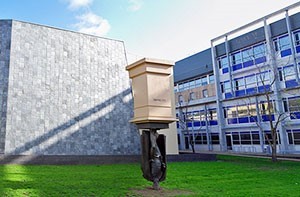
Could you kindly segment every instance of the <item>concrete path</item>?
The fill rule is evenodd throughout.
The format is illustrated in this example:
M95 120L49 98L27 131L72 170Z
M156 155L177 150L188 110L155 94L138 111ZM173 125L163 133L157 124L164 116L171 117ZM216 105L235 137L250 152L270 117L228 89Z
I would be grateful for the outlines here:
M230 152L210 151L196 151L196 153L214 154L221 155L227 155L238 156L249 157L262 158L271 159L271 155L270 154L262 153L246 153L234 152ZM300 162L300 154L278 154L278 160L293 161L295 161ZM192 151L190 150L184 150L179 152L183 153L192 153Z

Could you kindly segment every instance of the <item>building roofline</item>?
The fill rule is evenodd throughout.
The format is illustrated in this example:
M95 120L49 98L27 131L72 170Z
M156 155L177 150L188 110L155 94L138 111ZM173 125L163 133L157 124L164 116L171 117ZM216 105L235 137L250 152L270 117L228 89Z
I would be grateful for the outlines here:
M207 49L202 50L193 54L186 57L175 62L176 63L178 63L185 60L197 55L199 55L199 54L204 52L208 50L211 50L211 48L207 48Z
M185 82L199 78L200 78L206 75L213 74L214 74L213 71L210 71L203 73L200 75L194 77L190 77L182 80L179 80L175 81L174 79L174 84L182 83Z
M211 42L214 42L229 35L236 33L242 30L252 26L258 23L280 14L298 6L300 6L300 1L298 2L281 9L274 12L258 19L251 22L247 24L233 30L221 35L217 37L212 39Z
M74 30L70 30L57 27L56 27L49 25L45 25L37 23L30 22L24 21L13 19L0 19L0 21L10 21L14 22L15 21L17 22L29 24L38 26L45 27L58 30L63 31L75 33L89 36L108 40L116 41L124 43L124 41L116 39L115 39L104 37L94 35L80 32Z

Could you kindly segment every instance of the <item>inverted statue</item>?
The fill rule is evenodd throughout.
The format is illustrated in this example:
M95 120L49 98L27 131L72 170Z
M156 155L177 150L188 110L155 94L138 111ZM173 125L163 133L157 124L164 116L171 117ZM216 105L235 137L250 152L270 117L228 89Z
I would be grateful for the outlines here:
M153 188L157 190L160 188L159 183L160 182L165 180L166 174L166 162L165 141L165 136L163 135L159 135L155 129L152 129L148 130L143 130L142 137L141 136L142 148L142 165L143 177L149 181L153 181Z
M153 182L153 188L157 190L159 189L159 182L163 181L166 177L166 136L157 134L157 130L169 128L169 123L176 121L175 116L175 106L172 106L171 97L173 93L172 72L173 74L172 66L173 68L174 63L169 61L145 58L125 67L129 71L129 75L132 80L132 84L134 104L134 118L130 121L136 124L138 129L142 129L141 141L142 151L142 165L143 177L148 180Z

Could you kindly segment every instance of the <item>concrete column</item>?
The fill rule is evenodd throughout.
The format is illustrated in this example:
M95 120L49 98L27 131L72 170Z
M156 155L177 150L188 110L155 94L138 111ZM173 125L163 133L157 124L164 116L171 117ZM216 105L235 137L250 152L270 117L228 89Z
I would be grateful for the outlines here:
M220 136L219 134L220 142L220 150L225 152L227 149L226 138L224 128L224 119L222 105L222 93L220 87L220 82L219 69L216 60L216 50L213 44L213 42L211 42L211 49L213 64L213 68L215 76L215 80L216 96L217 109L218 125Z
M262 151L264 150L265 140L265 138L263 134L263 129L261 127L262 123L261 125L262 121L261 116L259 109L259 103L257 95L255 98L256 109L257 119L257 124L259 125L259 129L260 143Z
M266 53L267 58L267 62L269 62L270 68L272 73L275 80L274 84L273 85L273 93L275 101L275 104L276 110L274 114L275 116L275 122L278 118L278 115L285 112L284 111L281 95L279 81L279 77L276 77L276 73L278 72L278 69L276 61L274 54L275 54L275 50L274 50L272 41L271 36L271 32L269 24L268 26L266 20L264 20L264 28L266 40L267 50L267 55ZM279 124L277 129L279 130L281 142L280 149L278 152L280 152L284 154L288 149L288 140L286 130L283 125L284 121L281 121Z
M286 10L286 14L285 16L286 22L288 33L290 39L292 55L293 62L296 78L297 83L299 84L300 82L299 77L299 73L297 67L298 67L296 59L295 42L294 36L293 35L291 31L291 27L290 20L288 12L288 10Z
M183 114L181 104L180 105L178 109L178 113L179 125L178 132L179 130L180 140L180 144L179 148L180 150L184 150L185 148L185 140L184 133L182 127L183 127L181 122L179 121L182 120ZM184 124L184 129L186 126L186 124Z
M229 49L228 38L226 35L225 40L225 46L226 54L228 62L229 79L230 81L231 94L235 96L234 91L234 87L232 79L232 70L230 57L229 53Z
M206 75L208 85L209 83L210 85L209 77L209 73L208 75Z
M205 104L204 108L205 106L204 111L205 109L205 119L206 125L205 127L207 139L208 150L211 151L213 150L212 147L211 135L210 134L208 124L208 119L207 114L208 110L207 112L207 107Z

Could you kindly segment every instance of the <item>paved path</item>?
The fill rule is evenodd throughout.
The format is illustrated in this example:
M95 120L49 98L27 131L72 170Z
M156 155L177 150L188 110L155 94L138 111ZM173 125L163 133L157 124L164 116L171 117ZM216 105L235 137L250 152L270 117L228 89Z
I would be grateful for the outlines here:
M228 152L210 151L196 151L196 153L214 154L221 155L225 155L240 156L249 157L264 158L271 159L271 155L270 154L260 153L246 153ZM295 161L300 162L300 154L279 154L277 155L278 160L293 161ZM192 153L192 151L190 150L184 150L179 152L186 153Z

